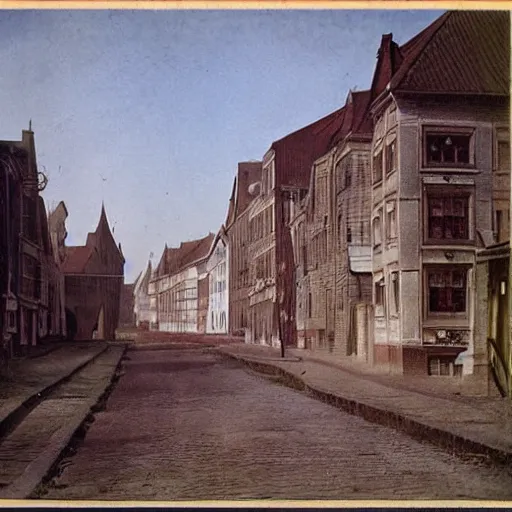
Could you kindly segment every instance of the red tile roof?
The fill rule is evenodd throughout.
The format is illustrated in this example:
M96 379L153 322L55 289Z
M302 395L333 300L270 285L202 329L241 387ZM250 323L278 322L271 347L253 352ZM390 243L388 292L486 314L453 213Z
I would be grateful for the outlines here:
M338 144L349 135L366 135L371 138L373 128L372 121L369 111L371 100L371 90L364 91L351 91L347 99L345 107L345 113L342 126L334 136L332 140L332 145Z
M469 94L481 94L510 96L510 14L506 11L451 11L446 13L400 48L403 61L389 83L392 90L415 92Z
M85 268L93 252L92 246L70 246L65 248L65 258L62 267L62 272L65 274L72 274L83 273L85 272Z
M166 246L156 270L156 275L159 277L166 275L178 273L189 265L198 260L205 258L208 254L212 243L216 234L210 233L205 237L192 241L182 242L178 248L169 248Z
M329 151L332 146L334 137L342 126L346 108L341 108L319 120L273 143L271 147L275 152L276 186L289 186L308 189L311 171L313 162Z

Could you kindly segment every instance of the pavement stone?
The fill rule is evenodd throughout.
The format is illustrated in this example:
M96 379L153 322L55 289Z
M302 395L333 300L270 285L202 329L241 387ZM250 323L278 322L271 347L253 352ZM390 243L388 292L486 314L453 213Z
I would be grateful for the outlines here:
M68 378L81 368L97 357L109 347L106 343L81 343L65 344L43 356L30 359L21 359L10 362L10 378L1 380L0 393L0 435L6 431L17 415L22 414L31 402L43 396L60 383Z
M362 416L396 426L419 436L424 435L434 441L461 451L486 454L501 461L512 462L512 408L509 400L490 398L486 400L447 395L439 396L436 392L429 394L429 389L421 388L421 393L395 386L396 379L376 381L363 374L345 371L341 366L327 365L321 361L307 359L307 355L299 362L280 361L275 358L276 350L268 347L241 344L217 348L219 352L249 364L255 369L267 372L273 369L282 372L295 380L295 385L310 391L319 398L328 401Z
M51 468L61 453L69 443L73 435L89 414L92 406L96 404L108 386L123 355L125 348L112 346L101 352L94 361L76 373L70 380L60 386L30 412L18 427L0 443L0 499L17 499L28 498Z
M398 431L375 424L345 413L286 387L278 386L248 372L236 361L221 358L215 353L197 350L130 352L122 370L126 373L113 390L105 410L97 414L76 454L66 460L66 467L48 488L44 500L278 500L282 499L341 500L383 499L464 500L486 499L503 500L512 499L512 479L509 470L462 460L431 444L420 443Z

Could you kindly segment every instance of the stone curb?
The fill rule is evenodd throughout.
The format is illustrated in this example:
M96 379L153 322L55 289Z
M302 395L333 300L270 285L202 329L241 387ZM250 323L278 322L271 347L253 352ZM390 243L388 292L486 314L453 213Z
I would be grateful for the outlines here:
M425 424L399 413L365 404L364 402L346 398L308 384L304 380L292 373L271 363L253 359L249 357L236 355L222 350L216 350L222 356L236 360L259 373L281 377L282 383L289 387L305 392L314 398L334 406L348 413L362 418L370 422L399 430L420 441L427 441L457 455L484 455L495 463L508 465L512 464L512 452L484 444L455 433Z
M28 465L23 474L14 481L1 495L2 499L29 499L39 485L54 466L76 433L81 427L91 412L93 407L101 400L105 392L111 385L122 362L123 357L127 351L125 346L119 353L117 360L113 366L114 370L106 386L99 389L97 393L89 399L71 419L67 424L62 427L53 434L47 447L37 458ZM101 352L101 355L105 352L106 349Z
M86 366L91 363L108 349L108 345L104 346L104 347L78 366L73 369L72 371L40 390L35 392L30 396L19 403L8 413L4 417L0 419L0 438L4 436L9 430L25 412L28 409L37 401L44 398L62 384L71 378L75 374Z

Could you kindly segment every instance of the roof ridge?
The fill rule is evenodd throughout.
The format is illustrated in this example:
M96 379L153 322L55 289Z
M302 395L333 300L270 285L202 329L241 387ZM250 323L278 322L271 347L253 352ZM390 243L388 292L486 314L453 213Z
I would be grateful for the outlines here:
M295 136L304 132L311 129L315 125L338 113L344 109L344 105L343 107L339 108L309 124L290 133L281 138L274 141L271 146L272 148L276 144L281 142L293 136Z
M399 86L406 76L413 68L423 53L434 37L438 34L440 30L446 23L449 18L453 15L455 11L448 11L434 21L410 40L402 46L398 46L400 52L403 54L404 50L407 45L414 46L413 40L417 44L420 40L420 44L417 50L403 55L404 60L395 74L391 77L390 86L394 88ZM421 41L421 36L426 36L425 40ZM430 29L433 33L428 34Z

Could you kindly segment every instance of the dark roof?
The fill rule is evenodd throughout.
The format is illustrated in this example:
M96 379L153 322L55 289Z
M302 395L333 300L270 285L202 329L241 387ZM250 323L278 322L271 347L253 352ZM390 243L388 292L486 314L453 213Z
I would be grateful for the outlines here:
M313 162L329 151L333 144L333 139L342 126L345 112L345 108L341 108L317 121L274 142L271 147L275 152L276 185L297 187L307 189L309 185L311 170Z
M390 88L397 91L439 93L472 94L482 94L506 96L510 95L510 14L506 11L449 11L408 42L399 48L403 60L390 82Z
M342 125L340 129L334 136L332 141L333 145L338 143L345 139L348 135L366 135L371 138L373 127L369 109L371 102L371 90L364 91L351 91L348 96L345 107L345 113Z
M68 274L85 273L85 268L93 252L92 247L85 245L87 246L73 246L65 247L65 258L62 267L62 273Z
M115 241L109 226L105 211L104 205L102 203L100 218L95 232L88 233L85 246L75 246L65 247L65 257L62 268L63 273L84 273L88 261L95 249L104 250L104 247L101 246L101 241L108 237L115 246ZM124 257L121 252L120 247L116 246L120 257L124 262Z

